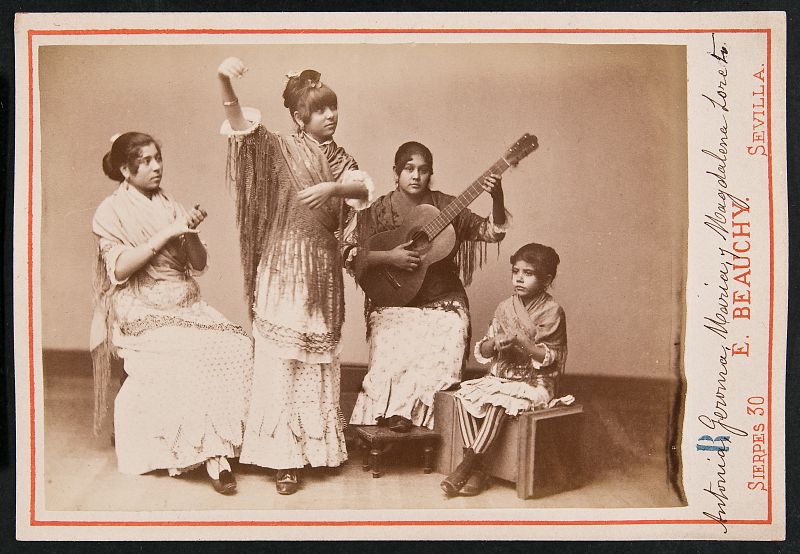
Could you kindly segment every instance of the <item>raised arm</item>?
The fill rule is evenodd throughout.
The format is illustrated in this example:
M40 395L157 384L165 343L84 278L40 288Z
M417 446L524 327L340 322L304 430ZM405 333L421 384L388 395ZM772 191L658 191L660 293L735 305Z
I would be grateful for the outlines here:
M479 216L468 209L464 209L458 216L455 223L458 239L463 240L490 242L500 242L505 236L506 230L510 223L504 203L504 195L500 176L492 174L487 177L481 185L492 196L492 211L490 219Z
M499 175L491 174L486 179L482 185L484 189L491 195L493 207L493 220L495 224L502 226L506 224L506 216L504 202L504 193L503 193L501 177Z
M246 130L251 125L244 116L231 80L234 78L242 78L247 71L247 68L239 58L233 57L229 57L224 60L218 68L218 78L225 115L233 130L238 131Z

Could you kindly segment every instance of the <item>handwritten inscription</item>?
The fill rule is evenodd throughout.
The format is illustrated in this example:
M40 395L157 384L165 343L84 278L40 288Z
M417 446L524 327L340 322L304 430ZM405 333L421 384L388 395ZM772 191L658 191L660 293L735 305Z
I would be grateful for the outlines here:
M705 407L696 417L703 430L697 437L695 451L711 464L712 475L702 489L712 506L704 506L703 516L719 524L723 532L727 534L731 497L730 493L737 485L731 484L730 461L732 456L745 455L748 446L737 442L753 433L751 446L752 466L751 481L740 485L751 490L764 490L766 486L764 474L766 452L764 422L744 426L736 421L743 413L732 404L732 380L751 355L750 336L739 332L742 325L750 321L753 311L751 254L752 248L751 197L734 192L738 183L733 169L731 145L741 141L732 140L729 122L740 116L729 92L733 76L729 69L732 54L725 43L712 34L709 58L714 69L712 91L701 95L716 118L713 129L717 131L713 146L702 148L701 152L707 164L705 172L713 189L712 204L703 212L703 224L714 240L713 248L719 262L714 271L715 278L704 283L712 293L713 313L703 314L702 327L720 342L714 362L716 381ZM761 127L765 118L763 102L759 99L753 103L753 134L748 138L756 148L764 138ZM760 397L750 397L747 415L763 415L764 407L758 404ZM763 98L763 87L756 87L754 98ZM753 76L764 82L763 68ZM755 155L762 150L755 148L747 154Z

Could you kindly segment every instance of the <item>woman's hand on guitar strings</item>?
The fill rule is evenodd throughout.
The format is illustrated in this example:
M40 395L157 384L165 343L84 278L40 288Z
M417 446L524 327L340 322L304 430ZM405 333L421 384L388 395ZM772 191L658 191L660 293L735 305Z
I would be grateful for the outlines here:
M481 184L482 188L492 196L493 198L497 195L503 195L502 180L500 176L495 174L491 174L487 176Z
M389 258L389 263L393 266L406 271L414 271L419 267L420 261L420 257L419 253L412 249L407 248L414 242L412 240L398 245L388 252Z

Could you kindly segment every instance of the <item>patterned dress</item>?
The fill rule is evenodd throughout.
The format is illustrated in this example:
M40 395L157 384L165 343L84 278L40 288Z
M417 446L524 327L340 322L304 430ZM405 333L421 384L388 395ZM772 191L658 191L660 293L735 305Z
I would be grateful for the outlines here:
M452 223L456 231L457 245L451 255L430 266L417 296L405 307L375 307L366 299L365 306L369 343L368 372L363 381L350 422L356 425L374 425L379 417L404 416L417 426L433 427L433 399L436 392L447 389L460 382L470 336L470 323L467 297L462 280L470 281L474 250L478 248L482 261L485 243L498 242L505 236L505 226L495 225L490 217L484 219L465 208ZM370 208L358 215L369 219L367 226L374 232L393 230L402 224L401 218L392 201L395 191L377 199ZM352 233L345 249L349 268L355 268L358 252L357 233ZM432 204L441 211L455 198L438 191L431 191Z
M486 416L491 405L503 408L506 414L514 416L521 411L544 408L555 396L559 377L563 374L567 356L567 342L566 319L563 308L546 292L542 292L526 306L516 295L500 303L484 338L475 345L475 357L480 363L491 364L490 374L481 378L463 382L456 394L464 409L474 417L481 418ZM484 358L480 353L480 346L483 341L495 337L499 332L507 336L513 335L530 350L532 346L543 347L546 353L542 362L538 362L517 349L509 349L491 358Z
M321 145L306 135L280 136L262 127L257 110L245 109L245 116L254 124L245 131L233 131L227 121L220 132L229 136L229 170L237 192L240 238L246 286L251 295L255 350L253 389L240 461L277 469L341 465L347 458L340 404L339 339L344 316L344 298L340 238L345 222L353 216L352 210L366 207L369 201L332 199L314 211L297 202L297 192L320 182L340 180L362 181L371 193L371 181L358 169L354 159L332 141Z
M149 199L124 182L95 212L93 230L98 239L98 259L96 279L96 308L92 332L92 347L98 381L107 380L108 356L115 352L123 361L127 377L114 402L115 445L119 472L139 475L156 469L168 469L174 475L216 456L236 457L241 446L252 371L252 341L241 327L232 323L203 300L184 246L178 239L171 240L148 264L126 280L117 280L115 276L116 263L122 253L146 242L158 231L187 212L161 190Z

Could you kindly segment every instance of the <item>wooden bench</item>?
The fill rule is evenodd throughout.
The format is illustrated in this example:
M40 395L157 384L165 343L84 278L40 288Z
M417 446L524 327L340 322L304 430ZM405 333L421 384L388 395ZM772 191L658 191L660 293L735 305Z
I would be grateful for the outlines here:
M371 470L373 478L377 478L382 475L384 466L383 454L396 445L414 442L421 442L424 450L423 461L423 471L427 474L433 471L434 448L440 440L439 434L426 428L414 427L407 433L398 433L385 427L371 426L351 426L360 440L362 453L362 470L367 471Z
M492 476L516 483L517 496L522 499L540 497L577 488L582 484L581 450L582 444L583 408L579 403L547 409L522 412L518 416L507 419L495 442L487 453L485 459L486 468ZM445 391L436 393L434 407L434 428L442 437L436 464L436 471L445 475L451 473L462 459L464 445L459 428L453 392Z

